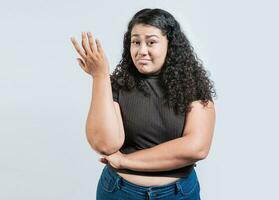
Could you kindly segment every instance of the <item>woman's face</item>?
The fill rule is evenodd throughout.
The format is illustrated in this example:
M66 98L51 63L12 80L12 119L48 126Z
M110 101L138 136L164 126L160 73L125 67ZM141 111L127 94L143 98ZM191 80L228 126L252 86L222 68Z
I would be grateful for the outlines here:
M168 41L166 36L163 36L161 30L155 27L150 25L140 24L136 24L132 29L131 34L131 38L130 53L134 64L140 73L147 74L153 74L159 72L164 64L168 46Z

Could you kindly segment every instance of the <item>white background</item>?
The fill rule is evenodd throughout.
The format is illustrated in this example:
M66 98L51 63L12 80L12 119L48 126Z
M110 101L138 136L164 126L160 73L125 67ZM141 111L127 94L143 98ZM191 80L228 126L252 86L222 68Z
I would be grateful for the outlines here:
M209 71L217 89L218 97L215 101L217 116L214 139L209 156L198 163L196 169L201 186L201 198L207 200L248 200L278 199L278 160L277 153L278 133L278 63L278 3L274 1L223 1L219 0L203 1L199 0L185 1L127 1L83 1L41 1L37 0L15 1L1 1L0 14L0 174L0 199L7 200L63 200L90 200L95 199L96 188L101 171L104 165L98 161L99 155L90 148L85 136L85 123L91 99L92 78L79 67L76 60L78 56L70 41L70 37L74 36L81 42L81 31L91 31L102 43L110 63L111 73L121 58L123 37L130 19L139 10L145 7L166 9L176 17L205 67Z

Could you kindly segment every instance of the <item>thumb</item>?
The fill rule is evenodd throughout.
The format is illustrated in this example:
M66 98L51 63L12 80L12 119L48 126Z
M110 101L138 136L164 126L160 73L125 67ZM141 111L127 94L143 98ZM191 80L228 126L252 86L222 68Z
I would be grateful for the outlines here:
M90 72L85 66L85 64L82 59L78 58L77 59L79 65L86 73L90 74Z
M85 67L84 62L79 58L77 58L77 60L80 66L83 68Z

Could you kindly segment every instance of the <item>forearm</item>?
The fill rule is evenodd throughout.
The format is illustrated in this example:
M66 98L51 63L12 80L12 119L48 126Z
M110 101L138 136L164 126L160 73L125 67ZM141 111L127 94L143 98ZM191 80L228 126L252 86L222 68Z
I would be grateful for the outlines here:
M134 153L126 154L121 165L122 168L130 169L136 171L150 171L148 172L157 171L166 171L180 168L186 166L191 165L201 159L198 153L190 142L186 143L185 137L181 137L155 146L151 148L140 150Z
M118 120L116 115L114 106L113 102L111 85L110 81L109 74L107 76L99 77L94 77L93 81L92 96L91 103L86 122L86 134L88 141L93 148L98 151L109 151L108 148L112 149L116 148L119 144L119 140L120 136L119 133Z

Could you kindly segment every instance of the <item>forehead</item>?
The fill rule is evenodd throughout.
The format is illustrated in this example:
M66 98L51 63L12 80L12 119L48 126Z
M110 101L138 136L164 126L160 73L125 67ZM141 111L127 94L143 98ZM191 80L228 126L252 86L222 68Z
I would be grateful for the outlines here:
M133 26L131 33L131 37L147 37L156 36L160 38L161 37L163 37L163 35L160 29L156 27L149 25L141 24L137 24Z

